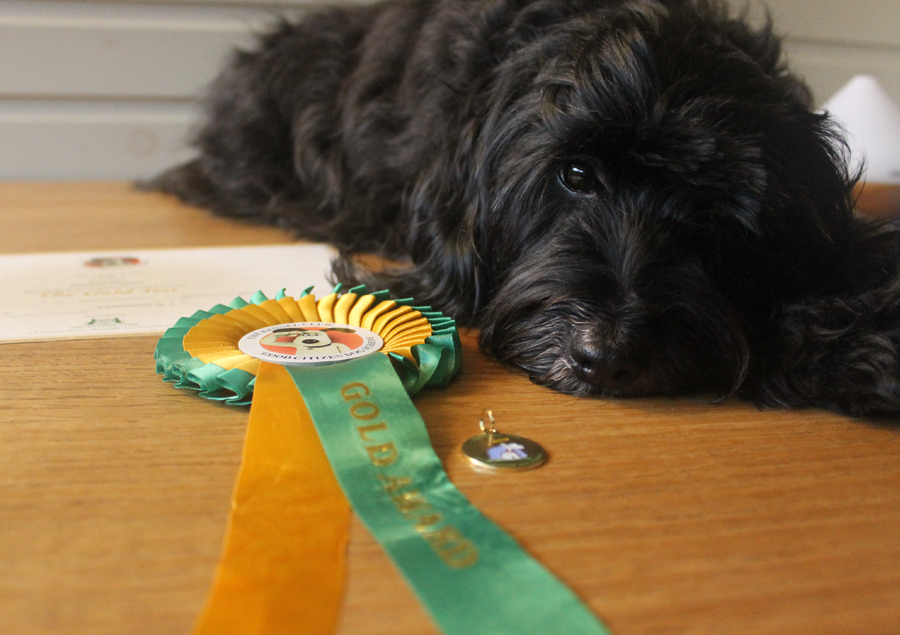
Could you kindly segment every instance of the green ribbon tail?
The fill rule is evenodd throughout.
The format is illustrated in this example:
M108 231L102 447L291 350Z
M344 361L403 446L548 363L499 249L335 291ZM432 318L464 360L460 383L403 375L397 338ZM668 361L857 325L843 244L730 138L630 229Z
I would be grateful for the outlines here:
M445 635L546 635L551 632L578 635L610 635L608 630L567 587L525 552L514 539L478 511L450 481L432 447L426 428L387 355L375 354L344 363L317 367L286 366L306 403L336 477L356 513L397 566Z

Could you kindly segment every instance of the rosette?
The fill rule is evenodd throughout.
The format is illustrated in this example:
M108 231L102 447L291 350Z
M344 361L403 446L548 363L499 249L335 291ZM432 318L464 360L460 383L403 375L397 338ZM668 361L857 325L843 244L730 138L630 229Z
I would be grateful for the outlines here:
M577 597L529 555L505 532L475 509L450 481L430 443L426 427L409 397L425 386L444 386L458 374L461 362L459 337L453 320L409 300L391 300L387 291L371 293L362 285L342 293L340 285L318 301L307 289L297 300L280 292L271 300L259 291L248 302L240 298L179 320L160 340L156 349L157 372L177 387L198 391L202 397L232 405L251 405L241 466L233 496L225 544L213 587L194 635L323 635L335 632L341 604L350 506L388 554L441 629L447 634L542 635L551 632L609 635Z
M158 373L178 387L197 390L202 397L234 405L246 405L250 403L261 360L242 352L238 346L240 339L254 330L286 323L316 322L345 324L373 331L384 339L383 353L389 356L407 392L412 395L424 386L446 385L460 370L460 351L458 333L453 320L427 307L415 307L410 299L391 300L387 291L370 293L365 286L355 287L342 294L338 284L332 293L318 300L306 289L297 300L280 292L271 300L258 290L248 301L238 297L225 306L221 304L180 319L160 339L155 352Z

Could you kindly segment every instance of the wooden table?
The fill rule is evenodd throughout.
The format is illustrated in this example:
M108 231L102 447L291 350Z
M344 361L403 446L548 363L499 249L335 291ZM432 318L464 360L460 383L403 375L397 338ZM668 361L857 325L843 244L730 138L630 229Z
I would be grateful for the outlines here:
M686 399L578 400L532 385L526 377L480 355L473 332L463 333L464 373L450 388L422 393L416 399L449 476L468 497L570 586L603 618L615 635L802 635L896 635L900 630L900 426L853 420L819 411L761 411L745 403L706 404ZM187 634L204 601L218 557L247 418L246 409L217 406L164 384L153 370L154 336L0 346L0 632L12 635L63 634ZM125 184L0 184L0 252L138 248L290 242L287 233L212 217L159 195L134 192ZM354 522L341 635L425 635L438 633L369 534ZM543 442L553 458L544 468L512 476L487 475L471 470L458 453L462 441L476 433L479 413L492 407L501 429Z

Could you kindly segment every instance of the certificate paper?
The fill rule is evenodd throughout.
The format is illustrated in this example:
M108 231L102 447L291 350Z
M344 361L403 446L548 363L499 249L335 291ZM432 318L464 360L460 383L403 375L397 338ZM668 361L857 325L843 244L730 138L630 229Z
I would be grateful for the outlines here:
M283 287L288 295L297 297L312 284L320 297L332 291L326 279L335 250L323 245L291 244L270 246L29 254L0 256L0 342L28 341L163 333L181 317L191 315L198 309L226 303L239 296L247 300L258 290L272 298Z

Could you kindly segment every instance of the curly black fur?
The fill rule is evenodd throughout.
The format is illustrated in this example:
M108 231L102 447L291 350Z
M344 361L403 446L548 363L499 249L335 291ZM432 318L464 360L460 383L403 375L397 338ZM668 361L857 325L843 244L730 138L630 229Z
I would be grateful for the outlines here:
M481 328L482 346L502 361L526 369L534 381L567 393L627 396L714 390L777 406L816 405L855 415L900 413L900 288L897 232L860 221L852 214L854 177L848 173L845 148L828 117L811 111L808 90L783 67L778 40L769 26L756 31L716 0L390 0L381 4L317 8L263 36L256 50L239 52L212 88L205 125L195 139L200 158L159 176L151 185L228 216L250 217L292 228L305 238L334 242L347 256L335 265L339 277L365 278L348 256L368 250L408 261L410 266L379 275L391 288Z

